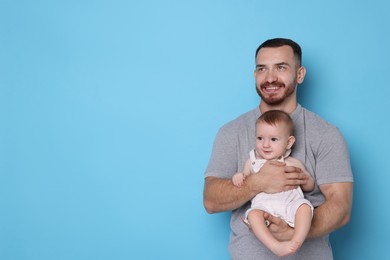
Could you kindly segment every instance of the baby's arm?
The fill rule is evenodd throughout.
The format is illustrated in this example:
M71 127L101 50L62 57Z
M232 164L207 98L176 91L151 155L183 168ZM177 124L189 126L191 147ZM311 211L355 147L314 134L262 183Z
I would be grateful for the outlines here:
M235 186L239 187L244 183L245 177L243 172L237 172L239 173L235 173L232 178L232 181Z
M233 175L232 180L234 185L238 187L239 187L244 183L245 179L251 172L250 170L251 168L250 160L247 160L247 161L242 172L239 172Z
M302 162L292 157L288 157L286 160L286 164L300 168L308 177L306 184L301 185L302 190L306 192L309 192L313 190L315 185L313 177L310 174L306 169Z

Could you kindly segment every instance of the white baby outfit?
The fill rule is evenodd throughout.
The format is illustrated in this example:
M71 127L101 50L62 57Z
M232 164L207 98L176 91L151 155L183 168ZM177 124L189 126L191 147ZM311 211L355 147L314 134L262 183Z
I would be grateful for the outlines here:
M255 209L258 209L264 211L282 219L287 222L288 226L294 227L295 217L296 211L302 204L306 204L310 206L313 213L313 206L304 196L299 185L298 188L282 192L269 194L269 193L262 192L256 195L251 201L251 208L248 209L245 214L245 220L247 221L249 212ZM257 173L267 160L263 159L257 159L255 155L255 150L250 150L250 159L252 163L252 173ZM285 158L287 158L291 152L289 149L278 161L283 162Z

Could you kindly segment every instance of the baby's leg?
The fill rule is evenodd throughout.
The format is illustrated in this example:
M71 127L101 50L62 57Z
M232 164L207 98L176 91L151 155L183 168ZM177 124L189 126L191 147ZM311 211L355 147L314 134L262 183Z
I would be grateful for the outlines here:
M282 242L278 241L271 233L266 225L264 217L264 211L258 210L257 209L251 211L248 215L248 219L254 234L261 242L275 254L279 256L286 256L295 252L296 252L300 245L292 241L288 241Z
M292 241L299 243L301 245L304 241L306 238L311 226L312 214L312 210L310 206L306 204L302 204L297 210L295 217L295 227L294 234L292 238Z

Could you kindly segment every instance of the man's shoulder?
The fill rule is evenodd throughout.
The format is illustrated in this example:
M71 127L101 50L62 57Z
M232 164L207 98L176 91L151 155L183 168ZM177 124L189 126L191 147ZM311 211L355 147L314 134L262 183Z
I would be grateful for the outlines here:
M311 145L314 146L314 144L334 143L344 139L343 135L339 129L334 125L320 116L313 112L306 109L304 109L303 116L303 121L300 121L300 126L302 127L300 131L302 135L304 133L306 139L311 141Z
M331 123L314 112L307 109L303 108L303 113L305 122L307 123L306 126L308 126L312 128L313 130L321 132L326 131L332 130L336 130L337 128L336 126Z
M222 130L227 131L236 131L236 130L254 126L255 121L256 121L260 114L259 108L255 108L240 115L234 119L228 122L221 127Z

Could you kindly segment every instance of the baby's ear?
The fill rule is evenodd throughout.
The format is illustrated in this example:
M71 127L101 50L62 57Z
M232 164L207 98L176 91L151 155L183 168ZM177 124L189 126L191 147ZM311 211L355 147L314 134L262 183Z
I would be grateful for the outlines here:
M295 137L293 136L289 136L288 139L287 147L285 148L290 149L291 149L291 148L295 142Z

